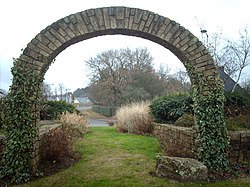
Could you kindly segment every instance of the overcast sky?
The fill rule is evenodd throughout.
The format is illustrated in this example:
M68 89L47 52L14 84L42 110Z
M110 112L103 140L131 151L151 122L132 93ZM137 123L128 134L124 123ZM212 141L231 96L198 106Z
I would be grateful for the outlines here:
M47 26L64 17L90 8L94 8L112 6L125 6L139 8L151 11L176 21L189 30L195 35L200 38L200 25L211 34L222 30L223 35L231 39L235 39L240 35L238 30L250 25L250 0L159 0L150 1L140 0L7 0L0 3L0 21L1 25L0 34L0 88L7 90L10 86L12 77L10 71L13 64L13 57L19 57L22 48L25 48L28 43L42 30ZM78 43L69 47L58 55L54 64L51 65L45 76L46 83L57 85L61 82L67 88L73 91L78 88L86 87L88 83L87 76L88 75L84 62L97 54L110 49L118 49L128 47L134 49L138 47L147 47L154 58L154 63L157 65L165 63L170 67L173 72L183 67L182 63L178 61L176 57L166 49L159 45L144 39L134 37L114 35L116 36L105 36L89 39ZM250 67L244 73L243 77L249 78Z

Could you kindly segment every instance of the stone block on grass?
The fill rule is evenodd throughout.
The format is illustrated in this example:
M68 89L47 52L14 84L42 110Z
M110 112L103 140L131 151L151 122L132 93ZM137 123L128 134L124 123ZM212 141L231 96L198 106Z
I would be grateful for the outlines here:
M158 177L171 179L179 181L190 181L195 182L202 181L206 181L208 177L208 170L206 166L200 162L194 159L190 158L173 157L165 156L158 156L157 161L155 175Z

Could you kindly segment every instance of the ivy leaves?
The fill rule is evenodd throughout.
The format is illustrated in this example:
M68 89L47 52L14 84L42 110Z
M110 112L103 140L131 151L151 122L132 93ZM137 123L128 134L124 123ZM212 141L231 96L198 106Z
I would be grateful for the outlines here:
M195 71L193 67L189 66L188 65L188 69L195 78L193 81L193 92L194 108L194 112L196 116L196 124L198 132L197 142L198 144L198 159L204 163L210 170L223 170L229 167L229 163L228 155L229 145L229 136L227 131L226 126L224 115L224 104L225 100L223 83L219 79L211 80L213 81L207 79L202 75ZM204 87L207 87L206 92L204 88Z
M28 181L30 177L30 165L32 157L33 147L33 142L36 135L36 121L38 117L37 114L36 109L39 105L40 84L42 80L39 75L34 72L27 66L21 66L21 62L19 59L15 59L14 66L12 69L13 79L13 83L10 89L10 92L6 98L5 105L5 110L4 127L7 133L6 136L6 142L4 155L3 157L4 167L1 174L3 178L3 176L9 177L13 182L19 183Z

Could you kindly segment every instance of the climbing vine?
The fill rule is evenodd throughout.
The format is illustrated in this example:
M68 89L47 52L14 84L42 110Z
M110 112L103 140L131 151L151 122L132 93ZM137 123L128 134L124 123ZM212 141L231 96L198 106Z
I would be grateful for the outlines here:
M225 100L223 82L218 78L212 76L210 80L200 73L194 70L194 67L188 65L187 69L192 77L193 93L194 107L194 111L196 119L196 124L198 132L197 142L198 144L198 159L206 165L209 169L214 170L221 170L229 167L229 163L228 155L229 145L229 136L227 131L226 126L224 115L224 104Z
M1 177L5 177L10 178L12 182L20 183L28 181L30 177L30 170L33 148L33 142L36 135L36 128L35 124L38 117L37 114L36 109L39 105L39 87L41 80L38 75L34 73L34 70L26 65L22 65L20 60L16 59L14 61L14 66L11 71L13 76L13 83L10 89L10 93L6 96L5 103L5 116L3 121L6 132L6 142L4 154L3 159L4 167L1 172Z
M0 128L1 130L3 126L4 112L4 98L0 98Z

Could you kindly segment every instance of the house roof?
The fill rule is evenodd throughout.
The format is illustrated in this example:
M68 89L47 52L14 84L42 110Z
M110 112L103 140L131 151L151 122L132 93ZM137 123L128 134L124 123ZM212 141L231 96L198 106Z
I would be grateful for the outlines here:
M224 84L224 89L227 93L228 92L232 91L234 86L236 82L226 73L225 74L224 67L222 66L218 68L220 77L223 80ZM244 90L243 88L239 86L239 84L236 85L236 90L240 91Z

